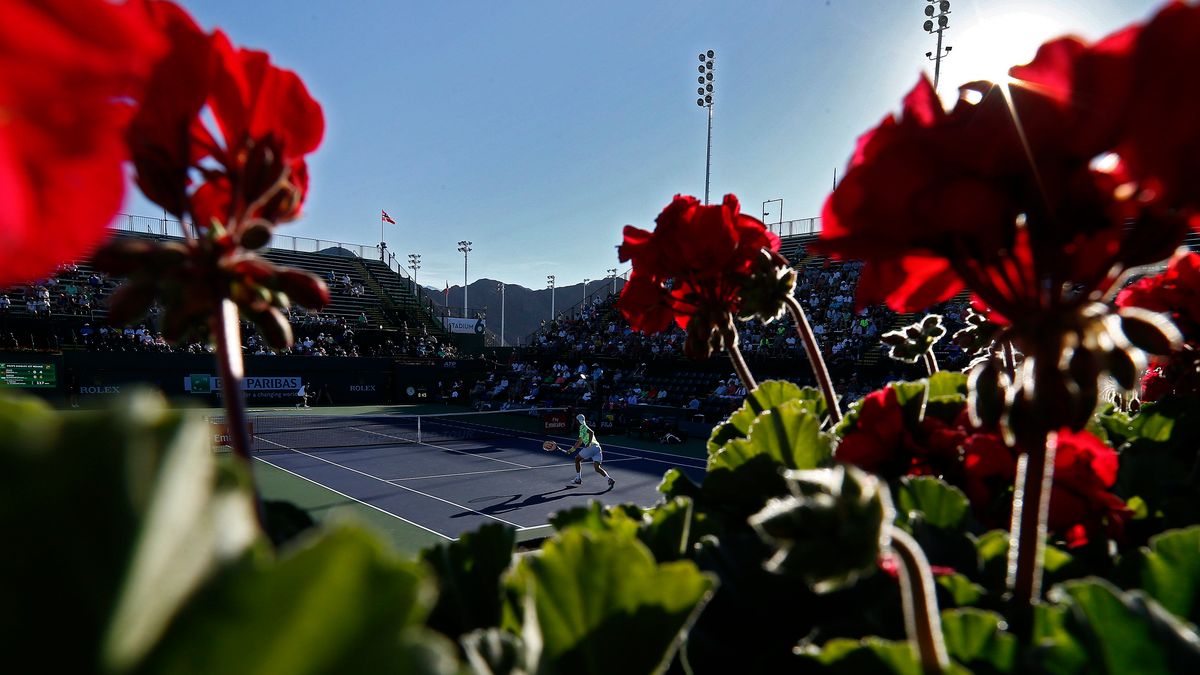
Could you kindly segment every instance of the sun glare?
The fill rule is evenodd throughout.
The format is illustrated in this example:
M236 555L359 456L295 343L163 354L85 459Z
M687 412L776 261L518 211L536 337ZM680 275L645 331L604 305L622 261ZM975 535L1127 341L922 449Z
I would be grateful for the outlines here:
M1040 44L1065 33L1062 23L1049 15L1028 11L1012 11L989 16L970 17L971 12L964 12L956 18L962 27L950 40L954 50L943 65L943 73L953 76L952 82L961 83L976 80L986 80L998 83L1009 83L1008 71L1012 66L1029 62L1034 56Z

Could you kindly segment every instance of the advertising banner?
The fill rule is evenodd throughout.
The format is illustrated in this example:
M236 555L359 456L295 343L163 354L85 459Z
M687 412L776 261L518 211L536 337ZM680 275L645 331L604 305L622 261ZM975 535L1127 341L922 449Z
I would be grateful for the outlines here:
M230 447L231 443L228 424L224 422L211 422L212 431L213 447ZM253 422L247 420L247 430L250 437L253 438Z
M570 431L569 422L569 416L564 412L549 412L542 415L544 427L544 431L549 434L565 434Z
M486 324L483 319L473 318L458 318L448 317L443 319L444 325L449 332L463 334L483 334L486 329Z

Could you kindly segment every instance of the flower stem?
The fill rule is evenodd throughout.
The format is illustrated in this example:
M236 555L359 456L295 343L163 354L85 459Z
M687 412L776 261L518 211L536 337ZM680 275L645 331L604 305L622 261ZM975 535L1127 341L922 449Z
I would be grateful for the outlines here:
M828 371L803 308L793 295L788 295L785 300L787 306L796 324L797 333L803 344L815 377L825 399L831 420L835 425L841 421L842 417L838 404L838 400Z
M1002 341L1003 364L1004 368L1010 382L1015 381L1015 372L1016 368L1014 351L1012 343L1007 340Z
M1056 450L1056 434L1051 432L1045 435L1044 441L1030 445L1027 452L1022 453L1018 461L1010 531L1006 584L1010 592L1016 618L1016 628L1019 633L1027 632L1030 625L1032 605L1040 596L1051 491Z
M727 351L735 370L747 391L751 392L757 388L757 384L744 359L738 346L737 333L731 324L719 328Z
M924 673L931 675L943 673L949 662L945 647L936 599L935 586L930 566L919 544L905 531L895 526L887 526L891 549L900 563L898 567L899 573L906 632L917 651Z
M940 370L936 357L932 350L924 352L923 357L928 374L931 376Z
M233 454L244 463L253 490L253 479L247 416L243 390L244 366L241 349L240 329L237 306L230 299L223 299L217 312L212 316L210 330L215 342L217 363L221 379L222 400L226 411L226 424ZM259 518L262 522L261 504L259 504Z

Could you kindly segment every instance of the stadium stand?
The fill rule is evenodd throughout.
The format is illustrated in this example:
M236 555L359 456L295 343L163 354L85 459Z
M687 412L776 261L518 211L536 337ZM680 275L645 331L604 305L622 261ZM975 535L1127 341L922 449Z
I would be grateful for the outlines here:
M298 345L277 353L328 356L383 356L421 360L459 356L439 320L418 302L411 282L378 261L364 261L345 249L333 248L317 253L267 249L262 255L274 263L308 271L324 279L330 288L331 303L320 312L294 305L288 313ZM0 290L0 349L43 351L82 349L97 351L202 352L205 348L197 341L175 347L165 344L157 330L159 307L152 307L143 324L119 328L107 324L107 301L120 282L94 270L86 260L62 266L53 277L33 283ZM248 353L269 354L258 334L247 324L243 326L244 350ZM169 239L161 235L117 231L113 236Z

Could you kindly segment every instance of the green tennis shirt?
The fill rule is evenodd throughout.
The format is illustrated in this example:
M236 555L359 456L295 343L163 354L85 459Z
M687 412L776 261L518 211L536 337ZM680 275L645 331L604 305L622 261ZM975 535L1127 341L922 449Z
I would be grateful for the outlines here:
M578 437L581 446L586 446L595 443L594 433L592 431L586 424L580 424Z

